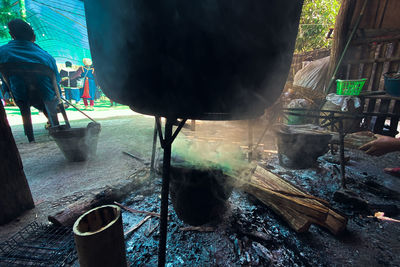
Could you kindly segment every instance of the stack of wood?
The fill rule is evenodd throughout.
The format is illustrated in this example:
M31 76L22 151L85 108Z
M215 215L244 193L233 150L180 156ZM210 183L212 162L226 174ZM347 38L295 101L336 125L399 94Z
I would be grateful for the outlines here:
M307 232L311 224L316 224L326 228L332 233L336 235L340 233L346 228L347 218L332 209L326 201L308 194L282 178L266 170L259 166L257 166L252 174L245 181L241 180L240 185L241 189L254 196L263 203L269 207L284 219L289 225L293 229L298 232Z

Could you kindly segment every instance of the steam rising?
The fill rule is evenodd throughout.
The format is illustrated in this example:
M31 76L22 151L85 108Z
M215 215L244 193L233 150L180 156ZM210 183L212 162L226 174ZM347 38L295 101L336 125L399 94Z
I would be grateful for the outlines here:
M245 156L245 153L236 145L229 143L224 143L220 141L211 142L205 141L197 141L180 138L175 141L172 152L173 158L178 158L184 160L183 164L195 166L203 169L214 168L221 169L226 174L235 176L242 171L249 168L249 164Z

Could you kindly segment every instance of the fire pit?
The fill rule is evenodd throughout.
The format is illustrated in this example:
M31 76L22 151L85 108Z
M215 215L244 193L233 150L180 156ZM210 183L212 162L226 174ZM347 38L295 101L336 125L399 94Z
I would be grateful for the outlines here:
M227 176L223 174L221 170L213 169L203 169L192 167L183 167L171 166L170 172L171 176L170 187L171 198L175 211L180 219L191 225L201 225L213 221L219 221L227 208L226 201L230 196L233 188L232 187Z
M281 93L289 71L296 39L301 11L302 1L291 0L257 1L237 1L233 6L231 1L163 1L159 2L122 0L117 1L95 0L85 0L85 12L91 51L98 76L98 81L107 96L120 103L129 105L134 111L155 116L161 145L164 151L163 179L161 197L160 246L158 266L164 266L167 236L167 224L171 147L172 143L187 119L222 120L249 119L261 116L266 108L274 103ZM183 118L182 123L173 134L172 127L177 118ZM161 116L166 118L165 131L162 135Z

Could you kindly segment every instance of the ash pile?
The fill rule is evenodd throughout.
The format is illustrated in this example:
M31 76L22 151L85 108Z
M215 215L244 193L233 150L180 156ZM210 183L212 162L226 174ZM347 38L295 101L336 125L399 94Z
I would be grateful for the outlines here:
M346 149L346 188L342 188L339 169L340 165L338 158L328 153L318 158L313 166L307 168L295 169L282 166L278 152L273 150L266 150L258 155L258 161L250 164L251 168L233 170L223 166L214 165L206 170L175 159L172 165L171 197L169 203L168 239L167 248L167 266L205 265L210 266L325 266L337 265L346 266L396 266L400 264L398 256L399 229L398 225L399 213L399 182L397 178L380 175L378 170L371 163L372 158L355 149ZM154 214L146 215L124 211L123 216L127 255L128 262L133 266L153 266L157 264L157 257L159 234L159 219ZM159 207L161 184L161 175L156 175L122 202L123 206L136 210L143 210L157 214ZM385 164L398 162L398 154L385 156L382 160ZM185 177L182 185L177 184L176 177ZM245 153L242 160L246 162ZM194 177L202 177L197 181Z

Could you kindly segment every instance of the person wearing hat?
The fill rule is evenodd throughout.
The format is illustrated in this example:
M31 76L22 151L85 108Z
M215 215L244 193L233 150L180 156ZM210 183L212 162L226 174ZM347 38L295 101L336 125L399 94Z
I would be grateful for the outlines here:
M96 94L97 87L94 78L94 69L92 66L92 60L88 58L84 58L83 61L84 66L80 68L82 72L80 77L84 78L84 81L83 86L81 89L81 97L83 100L85 107L85 109L90 110L94 110L94 102ZM88 106L90 102L90 109Z

